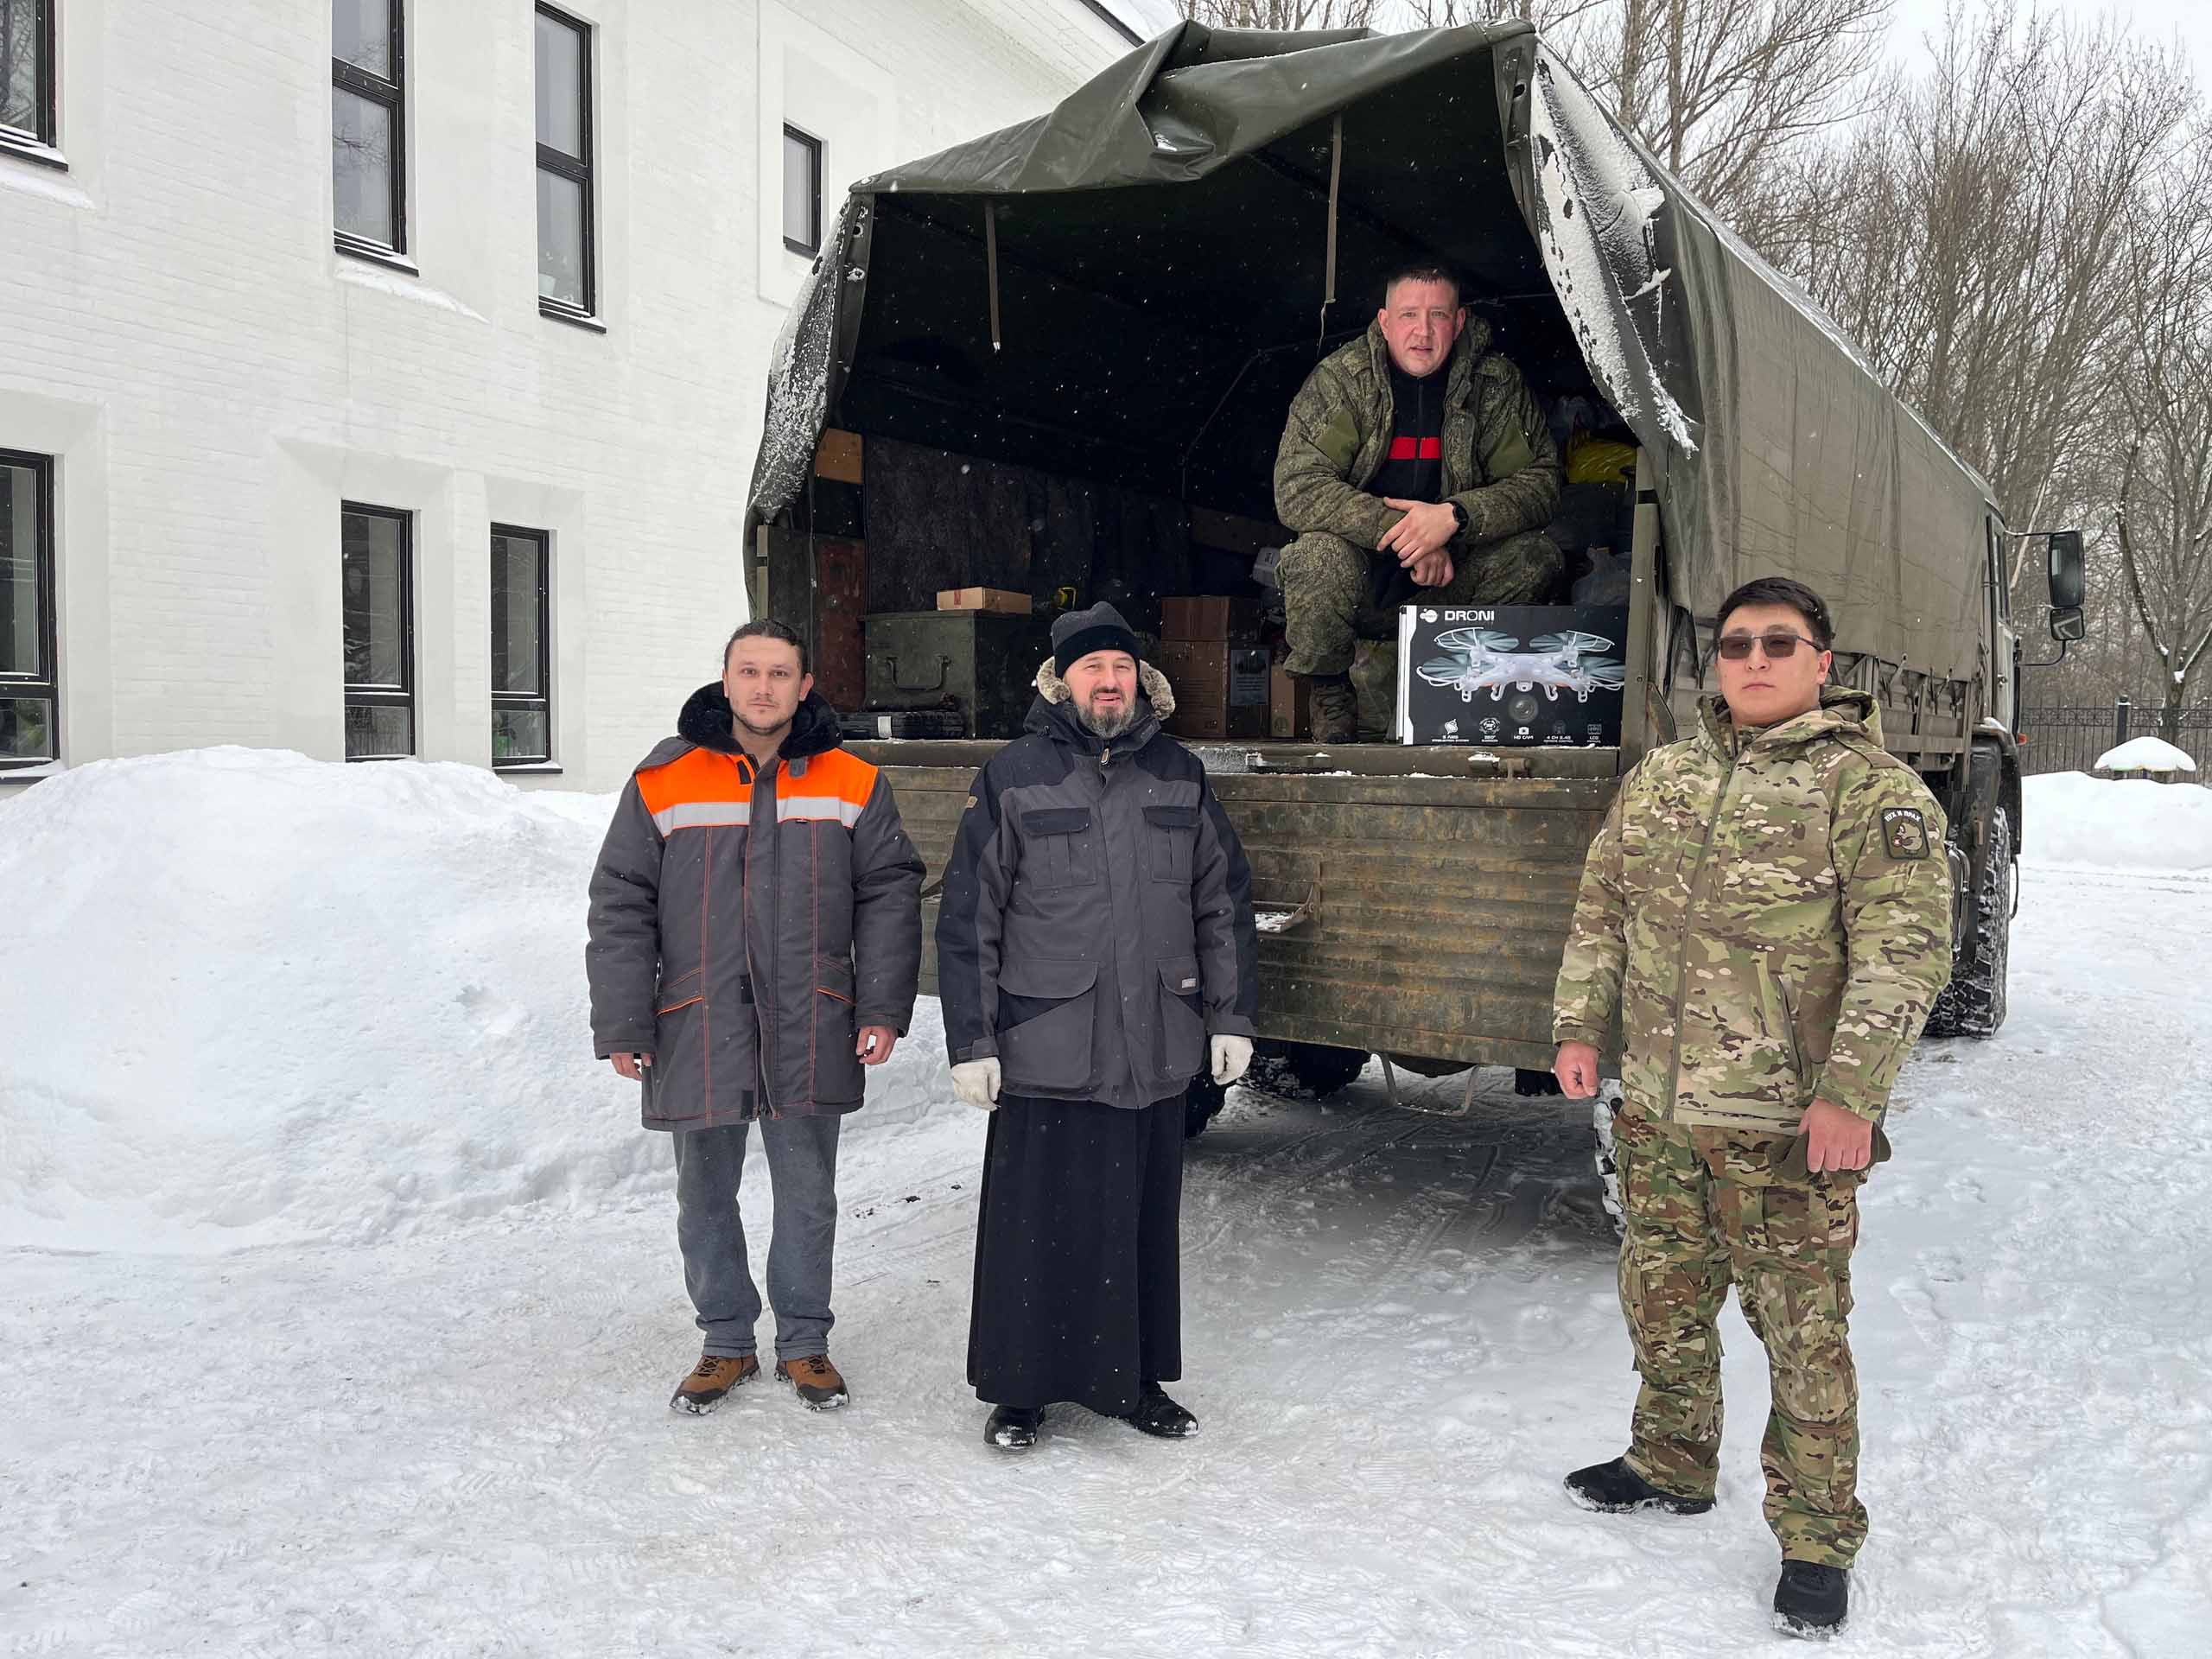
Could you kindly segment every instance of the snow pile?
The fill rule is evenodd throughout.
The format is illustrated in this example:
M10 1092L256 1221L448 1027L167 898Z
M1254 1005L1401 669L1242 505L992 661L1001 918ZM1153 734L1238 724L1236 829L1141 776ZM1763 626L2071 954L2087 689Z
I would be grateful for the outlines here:
M2110 772L2144 771L2157 772L2189 772L2196 770L2195 760L2187 753L2156 736L2146 735L2131 740L2107 752L2095 761L2095 770Z
M2135 779L2100 779L2075 771L2029 778L2024 780L2024 848L2031 861L2128 869L2212 870L2212 790Z
M588 880L613 798L524 792L477 767L442 764L334 765L286 753L226 747L93 764L54 778L0 806L0 1246L198 1249L316 1239L353 1243L535 1202L588 1212L667 1185L668 1144L638 1127L636 1090L591 1056L583 969ZM874 1081L873 1117L913 1118L944 1094L934 1019Z

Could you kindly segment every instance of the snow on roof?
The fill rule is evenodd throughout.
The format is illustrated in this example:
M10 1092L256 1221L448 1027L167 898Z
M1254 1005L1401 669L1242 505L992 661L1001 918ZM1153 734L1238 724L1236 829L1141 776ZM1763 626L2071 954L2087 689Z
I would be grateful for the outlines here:
M2145 771L2156 772L2194 772L2196 768L2194 759L2179 748L2155 736L2146 735L2131 740L2107 752L2094 762L2097 771Z

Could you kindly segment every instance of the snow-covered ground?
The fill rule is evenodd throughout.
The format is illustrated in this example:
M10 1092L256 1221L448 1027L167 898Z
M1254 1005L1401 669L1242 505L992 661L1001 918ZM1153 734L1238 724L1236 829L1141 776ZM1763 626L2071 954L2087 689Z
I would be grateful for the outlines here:
M963 1374L973 1195L984 1122L952 1102L930 1005L845 1143L836 1352L856 1391L851 1411L817 1417L766 1386L698 1421L664 1405L697 1346L677 1272L665 1142L634 1128L635 1099L584 1052L580 892L606 802L523 795L462 767L339 767L227 750L88 767L0 806L0 1650L71 1655L1204 1654L1705 1656L1792 1650L1765 1622L1775 1553L1758 1515L1761 1358L1732 1309L1726 1325L1732 1419L1719 1507L1697 1520L1592 1517L1567 1504L1558 1475L1620 1448L1633 1384L1583 1122L1491 1074L1468 1119L1392 1109L1375 1072L1326 1105L1240 1092L1192 1155L1185 1205L1187 1401L1205 1432L1179 1446L1070 1412L1026 1459L989 1451ZM1869 1185L1856 1281L1872 1539L1860 1563L1849 1651L1869 1655L2199 1655L2212 1630L2212 1281L2205 1128L2212 1086L2212 841L2189 788L2033 779L2010 1024L1993 1042L1927 1045L1905 1074L1892 1127L1899 1156ZM2069 822L2140 828L2062 868ZM1448 1078L1414 1086L1440 1109L1459 1099Z

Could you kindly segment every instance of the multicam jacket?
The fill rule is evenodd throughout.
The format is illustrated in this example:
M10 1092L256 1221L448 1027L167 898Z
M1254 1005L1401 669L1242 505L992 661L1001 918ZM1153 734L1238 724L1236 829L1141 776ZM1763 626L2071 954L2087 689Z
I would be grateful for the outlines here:
M1555 994L1554 1039L1606 1046L1617 1012L1623 1037L1626 1109L1660 1121L1792 1132L1815 1097L1878 1121L1898 1071L1950 974L1950 890L1943 814L1916 774L1883 748L1874 699L1863 692L1827 687L1820 708L1767 728L1737 733L1718 698L1707 702L1697 735L1654 751L1624 780L1588 857Z
M738 742L722 686L710 683L686 702L677 729L643 760L621 793L591 884L587 957L594 1053L652 1052L641 1090L644 1127L676 1132L771 1116L847 1114L862 1105L864 1070L854 1050L859 1027L876 1024L906 1031L916 995L921 951L918 895L924 865L903 829L889 784L874 766L842 748L837 715L817 692L805 697L774 760L760 766Z
M1277 513L1283 525L1300 534L1325 531L1370 551L1402 514L1365 490L1383 466L1393 434L1394 410L1388 349L1378 323L1318 364L1292 402L1273 475ZM1541 410L1510 360L1489 348L1492 335L1489 323L1471 316L1447 365L1442 450L1444 499L1459 502L1470 518L1460 541L1482 543L1546 525L1557 510L1562 485L1560 460Z

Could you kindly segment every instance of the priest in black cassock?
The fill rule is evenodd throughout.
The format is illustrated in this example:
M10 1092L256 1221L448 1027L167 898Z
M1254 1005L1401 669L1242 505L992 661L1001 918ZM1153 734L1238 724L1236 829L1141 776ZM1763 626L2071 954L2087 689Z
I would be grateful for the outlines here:
M1033 1446L1046 1406L1075 1403L1166 1439L1194 1433L1198 1421L1161 1387L1181 1376L1178 1234L1186 1085L1202 1071L1225 1085L1249 1065L1256 1007L1255 937L1246 858L1195 757L1160 728L1174 706L1172 690L1115 607L1103 604L1057 619L1023 737L1002 748L973 782L944 879L937 935L939 991L957 1093L991 1111L978 1228L968 1376L980 1399L994 1406L985 1437L1008 1451Z

